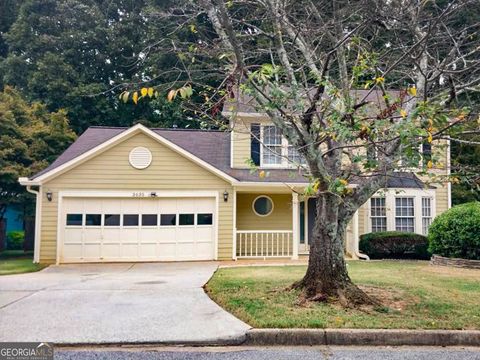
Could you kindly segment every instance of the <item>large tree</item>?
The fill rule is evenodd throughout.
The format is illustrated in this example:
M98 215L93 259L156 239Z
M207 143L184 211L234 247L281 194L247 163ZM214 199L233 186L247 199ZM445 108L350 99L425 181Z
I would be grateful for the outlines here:
M349 277L344 259L343 241L347 226L357 209L385 185L385 178L395 176L396 171L415 168L433 181L444 182L449 179L435 176L434 168L446 170L447 164L421 148L446 146L447 141L456 141L463 125L477 119L476 108L466 106L470 95L480 90L480 4L477 0L435 1L403 0L318 1L304 0L270 0L248 1L201 0L173 10L168 16L178 19L179 28L188 27L194 33L195 41L190 43L177 43L175 49L185 62L185 74L194 74L189 64L204 61L203 73L221 73L223 80L217 89L205 86L193 76L176 86L182 89L193 84L194 91L205 93L205 106L198 110L206 116L225 102L230 102L233 109L239 97L249 96L254 99L258 111L267 114L288 140L304 157L306 165L298 164L312 183L306 191L317 198L316 215L307 271L303 279L294 285L309 300L339 299L345 306L376 302L353 284ZM211 67L206 59L221 59L221 66Z
M29 104L22 98L21 93L7 86L0 94L0 221L2 220L7 206L14 204L23 204L32 200L30 194L26 193L25 188L18 183L18 178L24 176L30 176L43 169L57 157L76 137L70 127L64 111L49 112L45 105L39 103Z
M164 98L135 106L130 103L125 104L117 98L118 91L147 85L154 81L165 83L178 78L175 69L179 59L171 52L150 53L171 31L169 23L155 15L175 2L162 0L24 0L6 2L4 12L0 9L0 88L8 85L16 87L29 101L39 101L45 104L50 111L65 109L75 131L79 133L91 125L130 126L139 121L151 126L188 125L178 103L168 103ZM167 41L173 41L171 35ZM181 36L181 32L174 35Z

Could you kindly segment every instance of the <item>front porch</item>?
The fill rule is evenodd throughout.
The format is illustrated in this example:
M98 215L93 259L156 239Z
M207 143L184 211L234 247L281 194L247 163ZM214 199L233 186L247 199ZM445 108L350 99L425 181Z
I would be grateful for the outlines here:
M287 193L241 191L236 190L235 194L234 238L234 259L282 259L297 260L301 257L306 258L309 252L310 242L315 216L315 199L302 196L292 190ZM345 252L348 257L358 260L358 216L357 213L349 225L345 242Z

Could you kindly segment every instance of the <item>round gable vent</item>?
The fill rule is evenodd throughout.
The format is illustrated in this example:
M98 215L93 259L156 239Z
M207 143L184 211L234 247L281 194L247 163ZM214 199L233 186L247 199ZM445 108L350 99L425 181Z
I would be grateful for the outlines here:
M152 159L152 155L149 149L148 149L144 147L137 147L133 149L132 149L129 155L129 161L132 167L136 168L137 169L144 169L148 167L151 163Z

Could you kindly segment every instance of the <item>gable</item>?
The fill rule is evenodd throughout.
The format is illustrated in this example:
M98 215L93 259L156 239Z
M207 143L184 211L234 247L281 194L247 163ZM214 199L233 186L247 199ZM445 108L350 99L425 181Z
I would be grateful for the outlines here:
M150 188L154 189L174 187L179 188L197 188L224 185L226 181L182 155L166 146L150 136L143 133L139 133L130 137L50 180L46 182L46 186L52 186L66 188ZM129 162L129 154L132 149L139 146L148 148L152 154L152 163L145 169L139 170L131 166Z

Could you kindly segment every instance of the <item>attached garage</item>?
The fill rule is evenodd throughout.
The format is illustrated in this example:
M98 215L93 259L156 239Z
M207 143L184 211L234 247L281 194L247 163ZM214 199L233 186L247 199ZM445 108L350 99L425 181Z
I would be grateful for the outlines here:
M217 202L216 197L200 194L193 197L159 197L154 193L136 193L124 198L112 197L77 197L66 196L62 198L60 210L59 227L61 233L59 237L59 259L61 263L74 262L152 261L210 260L215 259L216 240Z

